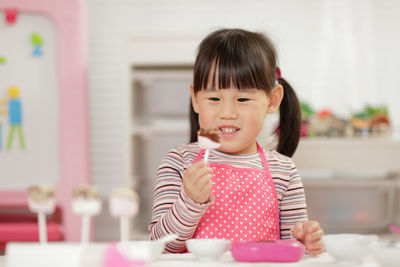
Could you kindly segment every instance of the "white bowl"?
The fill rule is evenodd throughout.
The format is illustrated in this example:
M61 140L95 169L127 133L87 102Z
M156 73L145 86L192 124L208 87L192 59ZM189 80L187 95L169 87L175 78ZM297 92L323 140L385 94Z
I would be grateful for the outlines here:
M141 241L132 241L122 242L117 245L118 250L131 260L137 260L152 261L158 258L162 253L164 249L166 243L170 242L179 237L175 234L171 234L161 238L157 240L149 241L151 240Z
M334 257L337 262L343 264L351 263L351 264L355 263L360 264L368 255L372 254L372 250L371 245L377 242L378 238L376 235L349 234L333 234L331 235L326 235L322 237L325 249L330 255Z
M161 255L164 248L164 244L159 242L151 241L130 241L126 242L118 243L117 247L119 251L131 260L135 260L152 261L156 259Z
M222 239L190 239L185 242L190 253L192 253L201 261L216 261L230 248L231 242L230 240Z
M381 242L374 244L372 247L373 254L377 262L383 267L398 267L400 264L400 242L394 243L395 244L390 244L387 242Z

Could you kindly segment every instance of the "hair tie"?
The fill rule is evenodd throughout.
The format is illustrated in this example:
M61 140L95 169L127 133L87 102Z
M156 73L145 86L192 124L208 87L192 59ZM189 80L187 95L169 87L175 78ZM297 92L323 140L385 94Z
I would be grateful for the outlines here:
M281 71L279 67L276 67L276 75L277 79L280 79L281 77Z

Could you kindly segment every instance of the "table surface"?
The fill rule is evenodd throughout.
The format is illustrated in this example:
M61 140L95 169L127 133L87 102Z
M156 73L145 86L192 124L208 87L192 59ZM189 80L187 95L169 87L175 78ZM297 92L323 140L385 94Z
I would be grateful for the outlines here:
M230 252L227 252L221 257L219 261L213 262L202 262L196 259L194 255L189 253L185 254L164 254L157 260L152 262L149 266L154 267L167 267L171 266L178 267L182 266L205 267L219 267L224 266L251 267L255 266L260 267L270 267L274 266L283 267L326 267L342 266L343 265L338 265L335 261L328 253L324 253L318 256L314 256L306 255L298 262L294 263L253 263L235 262L232 257ZM356 265L363 267L380 267L380 265L376 263L372 257L366 259L362 265Z
M221 257L219 261L211 262L202 262L196 259L194 255L189 253L185 254L164 254L158 259L148 264L149 267L188 267L186 266L195 267L221 267L225 266L248 267L270 267L274 266L279 267L327 267L343 266L336 263L334 259L327 253L324 253L318 256L313 256L305 255L299 262L293 263L251 263L235 262L232 257L230 252L227 252ZM359 265L352 265L350 266L365 267L380 267L380 265L371 257L365 260L363 264ZM0 267L6 267L6 256L0 256Z

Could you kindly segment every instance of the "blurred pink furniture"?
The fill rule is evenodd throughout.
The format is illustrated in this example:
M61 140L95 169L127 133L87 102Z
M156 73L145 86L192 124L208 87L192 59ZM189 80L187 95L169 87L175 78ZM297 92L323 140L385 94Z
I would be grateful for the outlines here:
M56 185L56 199L61 221L54 220L50 223L49 232L49 239L60 239L62 234L63 239L69 241L77 241L80 237L80 218L72 213L70 203L73 188L79 184L90 182L90 177L88 139L88 114L87 81L86 17L86 11L81 0L56 1L52 0L1 0L0 5L0 12L6 12L6 21L9 25L18 21L18 14L25 13L48 17L55 25L57 36L57 61L59 86L60 120L59 124L60 130L59 143L60 157L60 176ZM9 240L20 240L22 231L28 242L32 236L37 235L36 221L24 215L14 216L14 219L22 220L26 219L26 225L21 222L12 224L13 216L8 212L3 213L3 218L0 212L0 236L4 238L5 234ZM0 189L0 211L28 207L25 191L4 191Z
M29 211L25 203L15 204L17 203L9 204L0 206L0 251L4 251L7 242L12 241L38 241L39 237L37 221L37 215ZM55 212L47 218L47 235L48 241L59 241L63 239L61 228L62 222L62 214L60 207L56 207Z

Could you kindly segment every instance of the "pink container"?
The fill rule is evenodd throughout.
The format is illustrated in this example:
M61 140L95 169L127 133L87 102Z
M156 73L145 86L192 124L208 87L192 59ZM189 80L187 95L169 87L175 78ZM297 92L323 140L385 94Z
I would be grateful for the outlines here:
M235 261L244 262L295 262L299 261L302 257L304 253L304 248L303 244L298 241L294 240L277 240L275 241L259 241L261 242L247 241L234 243L232 246L232 255Z

